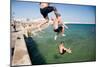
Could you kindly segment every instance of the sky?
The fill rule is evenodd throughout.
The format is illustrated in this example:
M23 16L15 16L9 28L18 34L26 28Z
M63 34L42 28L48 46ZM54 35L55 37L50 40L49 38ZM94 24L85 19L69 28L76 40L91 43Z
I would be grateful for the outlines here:
M78 22L92 24L90 23L94 24L96 20L95 17L96 19L96 7L95 6L85 5L81 5L67 4L61 4L53 3L49 5L56 7L58 11L61 15L62 16L62 20L65 22ZM34 19L34 20L39 18L43 18L40 12L40 8L39 3L33 2L25 2L13 0L11 2L11 16L14 16L16 18L25 18ZM49 14L49 17L54 17L54 16L53 12Z

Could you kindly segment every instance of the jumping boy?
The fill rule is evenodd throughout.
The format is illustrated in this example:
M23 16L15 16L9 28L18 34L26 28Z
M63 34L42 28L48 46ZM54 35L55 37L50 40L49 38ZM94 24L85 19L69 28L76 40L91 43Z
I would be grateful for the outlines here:
M63 36L65 36L64 32L64 28L65 26L68 30L68 27L64 25L64 22L63 24L62 20L60 13L59 16L55 19L52 18L53 23L54 31L55 32L57 33L54 38L56 40L58 35L61 34Z
M57 19L59 17L59 13L58 13L56 8L54 6L50 6L50 4L45 2L41 2L40 5L40 12L45 19L46 21L47 22L40 25L40 26L49 22L49 18L48 15L49 13L54 11L54 13Z

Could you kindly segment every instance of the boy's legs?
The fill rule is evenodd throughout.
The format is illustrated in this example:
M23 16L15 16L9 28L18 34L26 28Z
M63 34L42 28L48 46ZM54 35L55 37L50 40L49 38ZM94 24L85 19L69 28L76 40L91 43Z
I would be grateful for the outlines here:
M48 12L49 14L50 12L54 11L54 8L52 6L47 6L49 7L43 8L41 9L40 7L40 11L43 17L45 18L46 22L40 25L40 27L45 24L48 23L48 25L49 25L48 21L49 22Z
M61 35L64 36L65 36L64 31L64 26L62 26Z
M52 6L49 6L45 8L40 8L40 11L43 16L47 21L48 22L49 21L48 14L49 13L53 11L54 11L56 18L59 18L57 17L61 15L58 13L56 8Z

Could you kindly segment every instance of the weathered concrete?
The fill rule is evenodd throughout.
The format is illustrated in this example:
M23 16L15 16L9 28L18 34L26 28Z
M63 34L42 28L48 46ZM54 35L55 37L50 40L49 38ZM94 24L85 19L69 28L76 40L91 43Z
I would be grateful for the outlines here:
M24 38L22 33L24 32L21 31L17 33L17 39L15 41L14 54L12 60L12 65L31 65L30 57L29 56L26 45L24 39Z
M35 23L21 23L17 22L15 23L16 25L16 30L15 32L12 25L11 28L11 48L14 48L14 51L12 57L12 66L19 65L31 65L30 57L29 56L25 41L23 35L23 34L27 37L28 37L28 33L32 33L34 35L39 31L40 31L48 27L49 26L48 23L45 24L40 27L37 26L39 26L43 23L46 23L43 21Z
M30 59L26 45L23 35L24 33L27 37L27 33L25 29L24 31L24 29L20 24L16 26L16 29L17 31L12 30L12 27L11 30L11 48L14 48L12 59L12 66L19 65L31 65L31 63Z

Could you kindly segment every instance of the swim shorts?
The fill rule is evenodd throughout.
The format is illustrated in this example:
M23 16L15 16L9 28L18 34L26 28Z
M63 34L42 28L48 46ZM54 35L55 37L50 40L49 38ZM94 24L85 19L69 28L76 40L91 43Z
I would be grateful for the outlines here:
M58 13L57 13L57 9L56 8L52 6L47 6L49 7L41 8L40 7L40 12L43 16L45 18L49 15L47 14L53 11L55 11L56 13L55 12L57 18L57 16L62 16Z
M56 32L60 33L61 32L63 27L61 26L59 27L57 28L59 29L54 29L54 32Z

